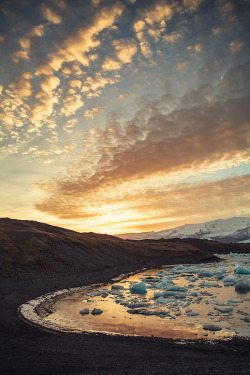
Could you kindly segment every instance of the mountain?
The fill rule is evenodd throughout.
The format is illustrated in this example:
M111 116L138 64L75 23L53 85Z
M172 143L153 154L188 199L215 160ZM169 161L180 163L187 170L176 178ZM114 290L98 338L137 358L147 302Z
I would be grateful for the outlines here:
M177 238L183 239L186 238L207 239L221 242L225 243L238 242L250 242L250 217L235 217L228 219L222 219L196 224L185 224L185 225L169 229L155 232L129 233L115 235L118 237L124 239L131 239L135 240L152 239L157 240L162 238L166 239Z
M164 264L173 264L187 262L193 263L208 260L215 260L214 253L245 252L250 252L250 244L231 244L227 245L212 241L193 239L146 240L142 241L124 240L114 236L92 233L81 233L50 225L33 221L17 220L5 218L0 219L0 276L5 277L25 278L34 276L38 276L42 279L52 277L78 276L87 271L96 272L103 271L110 269L128 272L129 268L134 270L144 267L158 267Z

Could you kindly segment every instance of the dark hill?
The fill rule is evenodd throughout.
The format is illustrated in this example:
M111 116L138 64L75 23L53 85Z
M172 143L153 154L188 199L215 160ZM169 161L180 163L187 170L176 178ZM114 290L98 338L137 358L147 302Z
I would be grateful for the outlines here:
M138 265L138 268L182 262L195 262L215 259L212 253L227 253L231 251L250 252L250 244L224 244L212 241L188 239L183 240L177 239L156 241L152 240L137 241L125 240L109 235L90 233L81 233L50 225L33 221L26 221L3 218L0 222L0 275L6 277L28 277L34 275L42 277L54 276L79 275L83 272L103 270L109 268L114 269L123 265Z

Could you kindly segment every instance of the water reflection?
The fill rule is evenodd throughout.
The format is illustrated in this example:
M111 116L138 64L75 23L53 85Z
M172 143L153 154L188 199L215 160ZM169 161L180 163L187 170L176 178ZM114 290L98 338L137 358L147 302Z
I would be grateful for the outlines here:
M229 337L236 334L244 336L250 336L249 304L250 299L249 290L249 276L246 271L249 269L250 255L238 255L224 256L224 261L218 264L180 265L176 267L157 270L152 270L137 274L112 285L107 285L98 289L78 291L70 295L66 295L53 303L53 313L46 316L45 320L54 323L62 329L84 331L91 331L137 335L182 338L201 338L205 336L210 338ZM245 269L245 273L234 273L239 263ZM95 315L90 313L95 309L100 309L99 313ZM82 310L88 309L89 313L79 314ZM236 289L241 284L246 287Z

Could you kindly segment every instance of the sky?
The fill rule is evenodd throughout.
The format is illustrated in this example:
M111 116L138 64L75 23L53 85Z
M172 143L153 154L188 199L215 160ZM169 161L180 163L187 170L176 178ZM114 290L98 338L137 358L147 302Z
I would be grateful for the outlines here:
M113 234L167 229L187 223L195 223L238 216L250 216L250 170L249 166L250 112L250 0L48 0L1 0L0 5L0 192L1 201L0 217L39 221L83 232L93 232Z

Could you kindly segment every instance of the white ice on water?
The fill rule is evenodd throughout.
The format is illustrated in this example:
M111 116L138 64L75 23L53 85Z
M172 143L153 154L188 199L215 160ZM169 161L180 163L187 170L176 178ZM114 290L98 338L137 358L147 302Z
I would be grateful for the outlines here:
M222 255L216 255L225 259L222 267L220 263L192 265L180 265L172 268L167 271L163 269L157 272L148 274L141 275L136 282L134 281L129 284L121 284L117 283L109 287L94 290L87 295L90 297L100 296L104 298L113 298L115 303L119 304L127 308L127 312L132 315L137 314L147 316L154 316L169 319L175 319L181 316L184 318L202 325L204 330L218 331L222 329L221 326L226 322L227 330L236 331L235 320L236 319L245 325L242 331L244 335L250 335L250 316L245 307L250 300L248 292L250 289L250 254L232 254ZM84 309L79 312L84 315L85 311ZM215 324L217 322L221 322L221 325ZM208 317L210 320L208 324Z

